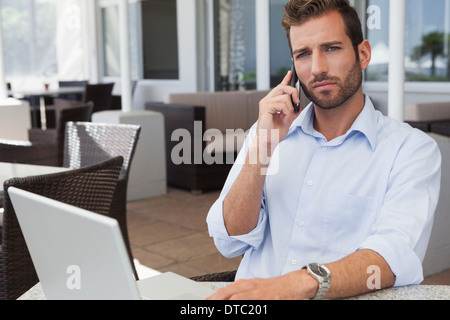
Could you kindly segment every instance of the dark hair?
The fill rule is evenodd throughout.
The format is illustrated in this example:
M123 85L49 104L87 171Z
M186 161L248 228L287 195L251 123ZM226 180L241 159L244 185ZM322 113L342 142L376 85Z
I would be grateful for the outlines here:
M317 18L332 11L336 11L340 13L344 21L346 32L351 41L357 57L358 59L358 45L364 40L363 35L361 22L355 9L351 7L348 0L290 0L284 7L282 23L281 22L283 28L286 32L290 47L292 48L290 37L290 30L292 26L300 25L301 24L312 18Z

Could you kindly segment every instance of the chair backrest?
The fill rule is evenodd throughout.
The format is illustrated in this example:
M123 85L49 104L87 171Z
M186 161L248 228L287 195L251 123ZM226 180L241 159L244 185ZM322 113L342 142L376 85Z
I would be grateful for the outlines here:
M139 125L121 124L113 124L86 122L67 122L66 125L64 150L63 159L63 167L76 168L88 165L112 157L121 155L124 159L123 166L116 190L110 215L112 217L119 221L124 241L131 259L133 257L127 229L127 208L126 210L129 171L137 144L141 128ZM137 280L139 275L134 267L134 273Z
M63 167L77 168L95 163L116 156L122 156L124 160L123 168L121 174L121 178L128 179L129 171L139 137L141 128L139 125L123 124L115 124L84 122L74 122L70 121L66 123L64 150Z
M114 85L114 83L106 83L104 84L86 84L85 89L82 100L84 102L93 102L94 106L93 112L96 112L106 110L110 110L111 106L112 92Z
M93 108L93 102L84 103L77 101L65 100L59 99L55 99L54 105L55 107L56 120L55 137L55 142L59 155L59 161L60 165L62 162L64 151L64 147L65 127L67 122L72 121L90 121L92 116Z
M112 205L123 161L123 157L117 157L83 168L56 173L10 179L4 182L4 206L2 236L2 245L0 253L0 299L16 299L37 283L38 279L14 210L8 195L8 188L12 186L101 214L110 215ZM80 230L80 238L84 231Z
M57 129L65 131L65 126L66 122L70 121L77 122L85 122L90 120L93 110L93 102L81 103L72 101L64 101L55 99L56 125Z
M72 101L55 100L56 124L56 134L57 144L59 149L63 153L66 123L70 121L75 122L85 122L90 121L93 111L93 102L83 103L78 103L78 105L74 106Z

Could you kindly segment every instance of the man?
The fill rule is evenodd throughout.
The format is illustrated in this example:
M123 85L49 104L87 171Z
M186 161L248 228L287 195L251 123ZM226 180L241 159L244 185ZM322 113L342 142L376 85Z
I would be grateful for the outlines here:
M232 257L244 254L234 283L214 294L211 299L315 299L348 297L382 288L420 283L423 279L422 262L428 242L440 187L441 156L436 143L428 135L387 117L375 110L369 97L364 95L362 88L362 72L368 66L371 56L371 45L362 37L361 24L354 9L350 7L347 0L291 0L285 7L283 26L287 33L296 70L305 94L313 102L298 114L294 112L292 102L299 103L298 90L289 85L291 73L260 102L258 123L251 129L247 142L231 171L220 197L211 208L207 220L210 232L223 256ZM261 153L268 153L271 163L262 160Z

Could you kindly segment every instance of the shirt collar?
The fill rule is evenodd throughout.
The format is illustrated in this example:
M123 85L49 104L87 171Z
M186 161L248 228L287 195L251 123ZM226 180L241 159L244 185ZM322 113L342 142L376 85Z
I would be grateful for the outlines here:
M377 141L377 113L369 96L365 95L365 105L362 111L355 121L350 129L343 137L343 142L352 132L360 132L365 136L371 146L372 150L375 150ZM290 129L290 133L294 131L299 127L303 130L304 133L318 138L323 136L315 130L313 125L315 113L313 103L310 103L303 111L301 115L294 121Z

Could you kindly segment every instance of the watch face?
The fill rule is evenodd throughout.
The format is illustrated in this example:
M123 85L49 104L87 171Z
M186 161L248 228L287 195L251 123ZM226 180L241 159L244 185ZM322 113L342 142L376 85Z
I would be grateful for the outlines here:
M311 271L318 275L322 277L326 277L328 275L328 271L320 265L318 264L311 264L310 267Z

